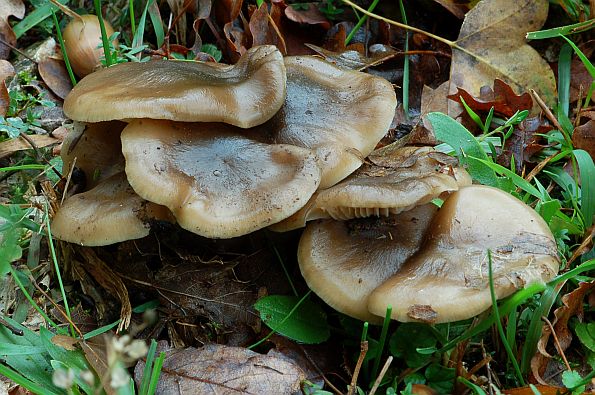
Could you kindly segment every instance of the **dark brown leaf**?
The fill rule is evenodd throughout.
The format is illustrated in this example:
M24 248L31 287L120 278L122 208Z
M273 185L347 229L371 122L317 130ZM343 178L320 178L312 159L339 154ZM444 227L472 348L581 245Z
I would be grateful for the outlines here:
M306 9L297 9L292 6L288 6L285 10L285 14L289 20L299 23L304 24L315 25L319 25L326 29L330 29L331 25L329 21L323 13L319 10L318 6L314 3L301 3L301 7L306 7Z
M575 148L582 149L588 152L595 161L595 120L590 120L586 123L576 128L575 129L572 136L573 143Z
M482 86L479 99L474 97L462 88L457 88L457 93L446 96L452 100L461 103L461 97L471 109L478 113L487 112L493 107L496 114L502 115L510 118L515 112L523 110L530 110L533 104L530 94L526 92L521 95L516 95L510 86L500 79L494 79L494 90Z
M63 100L73 87L69 77L64 61L48 57L38 63L38 70L41 77L46 84L56 95Z
M271 13L270 15L266 3L264 3L252 13L249 23L249 28L252 35L252 45L276 45L282 54L286 54L287 52L284 39L281 34L278 24L274 20L272 14L274 12L275 4L273 3L271 7Z
M16 36L12 28L9 23L5 20L0 18L0 59L8 59L11 51L11 46L14 47L16 46Z
M433 0L438 3L447 10L455 16L460 19L464 18L465 14L478 2L478 0L466 1L444 0Z
M171 350L167 352L157 389L156 394L188 394L192 393L243 394L288 394L299 391L301 382L306 378L302 369L284 358L262 355L243 348L209 344L200 349L192 348ZM144 361L139 361L135 369L135 379L139 384L144 366Z
M5 60L0 60L0 116L5 116L8 110L10 101L8 90L5 81L6 79L15 75L15 70L11 63Z

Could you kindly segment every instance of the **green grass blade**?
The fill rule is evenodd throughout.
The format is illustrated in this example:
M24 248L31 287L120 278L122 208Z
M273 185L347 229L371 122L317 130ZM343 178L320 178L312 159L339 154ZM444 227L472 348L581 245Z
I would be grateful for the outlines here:
M368 17L369 16L365 15L360 18L359 19L357 23L346 38L345 41L345 46L347 46L357 32L365 22L368 18ZM373 11L377 4L378 4L379 0L374 0L371 4L368 9L368 12L373 12Z
M70 79L73 86L75 86L77 82L72 69L68 55L65 48L65 44L63 38L59 23L55 13L52 8L51 12L54 24L56 31L56 33L63 57L68 74Z
M388 332L388 328L391 320L392 308L390 304L386 309L386 313L384 319L380 337L379 342L378 354L375 357L371 378L376 379L380 366ZM369 384L373 384L372 382Z
M94 0L94 4L96 13L100 27L102 42L106 64L107 68L113 64L112 59L110 47L109 38L106 32L105 24L103 19L101 7L101 0Z
M595 214L595 165L590 155L586 151L578 149L580 150L573 150L574 158L575 156L580 171L581 187L581 198L580 203L581 211L585 224L585 228L589 228L593 223L593 217Z
M54 392L43 386L41 386L26 378L17 372L4 365L0 363L0 375L1 375L13 381L13 382L35 394L54 395L59 395Z
M146 17L150 3L154 0L147 0L145 7L141 15L136 33L134 36L133 41L131 47L134 48L138 48L143 45L144 33L146 22Z
M461 376L457 377L457 380L462 383L470 389L471 389L472 393L476 395L487 395L485 391L480 387Z
M591 19L586 21L578 23L554 28L540 31L530 32L526 34L526 39L545 39L557 37L561 35L566 35L578 33L592 29L595 25L595 19Z
M92 338L101 334L105 333L118 325L121 321L121 319L118 320L110 324L106 325L84 334L83 338L84 340L88 340Z
M23 20L13 26L13 30L17 39L19 38L29 30L45 20L46 19L51 16L53 7L53 5L49 1L44 4L30 12ZM61 4L66 4L68 0L56 0Z
M403 72L402 95L402 101L403 109L405 117L408 121L409 117L409 75L410 77L409 68L409 57L408 53L409 49L409 32L405 30L405 40L404 49L405 53L404 60ZM404 6L403 0L399 0L399 6L402 17L403 23L407 25L408 23Z
M136 32L135 16L134 9L134 0L129 0L129 6L128 13L129 11L130 23L132 36L133 38Z
M153 366L153 364L157 347L157 342L152 338L147 355L145 366L143 370L143 373L139 390L139 395L146 395L150 386L151 380L151 373Z
M0 172L20 171L23 170L43 170L47 167L45 165L33 164L30 164L26 165L19 165L15 166L3 167L0 168Z
M593 79L595 79L595 67L582 51L570 40L564 36L560 36L564 39L570 44L579 58L580 58L584 65L587 70Z
M161 352L154 365L152 371L151 375L151 379L147 395L151 395L155 394L159 380L160 375L162 367L164 362L165 356L165 352Z
M492 260L491 251L487 250L488 262L489 285L492 302L492 309L495 319L496 326L501 339L501 341L507 353L508 357L514 368L518 380L522 386L526 385L517 360L513 352L512 348L507 339L503 328L497 303L497 299L494 286Z
M558 63L558 114L563 113L566 117L568 116L569 104L570 80L572 49L571 45L565 44L561 47Z
M164 43L165 38L163 26L163 22L160 14L159 9L155 2L153 2L149 7L148 11L156 38L157 48L161 48Z

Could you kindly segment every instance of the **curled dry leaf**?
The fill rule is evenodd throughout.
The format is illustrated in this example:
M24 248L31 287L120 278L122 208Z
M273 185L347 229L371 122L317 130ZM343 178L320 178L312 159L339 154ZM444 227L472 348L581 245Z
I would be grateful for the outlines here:
M577 316L581 321L583 317L583 305L585 297L590 294L592 295L595 288L595 281L590 282L581 282L576 289L562 297L563 306L555 310L554 314L555 318L552 323L561 348L563 352L568 348L572 340L572 335L567 323L573 316ZM551 335L552 335L549 325L544 325L542 335L538 342L538 351L531 361L531 368L534 378L541 384L546 385L548 384L542 377L549 361L552 357L546 349Z
M287 51L284 39L280 30L280 20L281 14L278 6L274 3L272 4L270 14L269 12L267 4L264 3L253 12L250 18L249 25L250 32L252 36L252 45L275 45L283 55L287 55Z
M11 63L5 60L0 60L0 116L5 116L8 109L10 100L6 83L5 82L6 79L15 75L15 70Z
M539 30L545 21L548 13L548 0L494 0L493 1L481 2L466 15L456 45L453 50L449 93L455 93L458 88L462 88L474 96L479 96L481 86L491 85L493 80L498 78L504 81L517 92L523 92L533 88L550 107L556 102L556 84L553 72L545 60L526 42L525 35L528 31ZM449 102L449 115L458 116L461 111L458 103Z
M499 79L494 79L494 89L485 86L480 89L480 95L477 99L462 88L457 88L457 93L448 95L447 98L460 103L462 98L468 106L476 112L489 112L492 107L494 107L494 113L510 117L517 111L528 110L532 108L533 102L530 95L527 91L521 95L517 95L507 83Z
M301 382L305 379L305 374L302 369L286 359L277 357L259 354L244 348L211 344L198 349L192 347L167 351L160 378L157 387L156 394L188 394L192 393L243 394L288 394L299 391ZM145 364L141 359L135 369L135 379L139 384Z
M16 36L8 21L9 16L13 16L19 19L22 19L25 13L25 6L21 0L2 0L0 3L0 39L3 39L0 42L0 59L7 59L11 50L10 46L16 46ZM10 44L8 46L4 43Z
M299 23L304 24L315 25L319 25L326 29L330 29L331 25L329 21L326 17L319 9L315 3L301 3L299 10L297 6L289 5L285 10L285 14L289 20Z
M66 69L64 61L48 57L38 63L38 70L41 77L52 92L62 99L64 99L73 87Z
M465 14L473 7L478 3L478 0L468 1L464 2L453 0L433 0L439 4L455 16L460 19L464 18Z

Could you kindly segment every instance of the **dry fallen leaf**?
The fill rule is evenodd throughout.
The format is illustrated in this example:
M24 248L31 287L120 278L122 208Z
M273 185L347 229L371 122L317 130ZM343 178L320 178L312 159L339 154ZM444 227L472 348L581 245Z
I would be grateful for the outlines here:
M547 104L552 106L556 99L556 84L553 72L545 60L526 42L525 35L528 31L539 30L544 23L548 13L548 0L494 0L481 2L466 15L456 45L453 49L449 93L454 94L459 87L478 98L482 86L491 86L494 79L498 78L504 81L519 94L533 88ZM459 103L448 102L449 115L458 116L461 112Z
M576 128L572 136L573 143L575 148L584 150L588 152L595 161L595 120L590 120L586 123Z
M305 378L304 370L284 358L275 357L259 354L244 348L211 344L198 349L192 347L167 351L156 392L156 394L182 394L215 393L219 395L228 394L289 394L298 391L301 383ZM144 361L139 361L135 369L135 379L139 384L145 364Z
M25 6L21 0L2 0L0 3L0 39L3 39L0 42L0 59L7 59L11 50L10 46L16 46L16 36L8 21L9 16L13 16L19 19L22 19L25 13ZM8 46L4 43L10 44Z
M9 94L5 81L6 79L15 75L15 70L11 63L5 60L0 60L0 116L5 116L8 110L10 101Z
M317 4L313 3L301 3L300 6L306 9L297 9L296 6L291 5L285 8L285 14L289 20L299 23L314 25L320 25L326 29L330 29L331 25L329 21L323 13L318 8Z
M465 1L447 0L433 0L439 4L455 16L460 19L464 18L465 14L478 3L478 0Z
M38 69L40 76L53 93L54 93L63 100L73 87L64 63L64 61L48 57L38 63Z
M577 316L581 321L583 317L583 305L585 297L595 288L595 281L591 282L581 282L576 289L562 297L563 305L554 311L555 318L552 323L561 349L565 352L572 340L572 335L568 326L568 322L572 316ZM549 325L544 325L542 335L538 342L538 350L531 362L531 368L534 378L541 384L545 385L549 384L541 377L546 368L549 361L552 357L550 353L546 350L552 333Z
M533 102L530 95L527 91L521 95L516 95L510 86L500 79L494 79L493 89L485 86L480 89L480 95L477 99L462 88L457 88L457 93L448 96L449 99L461 103L462 98L467 105L477 113L484 112L488 113L493 106L495 114L503 115L510 118L515 112L525 110L531 110Z
M10 155L15 152L25 150L32 149L31 141L33 142L37 148L40 148L61 142L57 139L46 135L30 135L26 137L30 140L30 142L21 137L19 137L1 142L0 143L0 159Z

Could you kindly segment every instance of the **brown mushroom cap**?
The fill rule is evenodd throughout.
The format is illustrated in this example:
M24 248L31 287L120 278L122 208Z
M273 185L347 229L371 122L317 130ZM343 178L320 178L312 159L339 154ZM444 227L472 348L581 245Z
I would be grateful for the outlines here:
M361 165L363 158L369 154L388 130L393 118L397 102L394 88L387 80L365 73L341 69L330 63L312 56L285 57L285 64L287 71L287 98L281 110L263 127L275 131L275 142L314 149L322 162L321 166L322 172L321 188L327 188L335 184L350 174Z
M141 63L135 62L121 64L101 70L86 77L75 86L64 102L64 113L72 119L88 122L96 122L109 120L139 118L165 119L189 122L224 122L245 128L261 124L271 118L281 107L285 98L285 87L286 75L282 56L275 46L257 46L247 51L235 65L180 61L154 61Z
M51 225L52 235L58 239L87 246L101 246L132 239L142 238L148 235L150 229L149 222L152 218L171 221L171 215L166 208L146 201L138 196L128 184L125 173L121 172L104 180L91 190L67 198L54 217Z
M167 206L173 213L182 227L200 235L212 238L230 238L246 234L284 219L302 207L318 187L320 179L320 172L315 155L308 149L287 145L261 143L236 132L230 125L198 123L194 124L149 120L134 120L122 131L122 147L126 162L126 171L130 184L139 195L150 201Z
M455 167L451 157L439 153L430 147L403 147L383 154L372 153L369 158L372 163L366 164L345 180L330 188L316 192L305 206L289 218L270 227L275 231L286 231L305 226L306 222L314 219L327 218L342 220L375 216L386 216L409 210L414 207L428 203L446 193L458 190L460 186L471 185L471 178L465 170Z
M85 125L81 124L67 135L63 143L61 151L61 157L63 161L63 174L69 174L73 164L84 172L86 177L86 189L93 189L100 181L124 170L124 158L122 154L120 139L120 134L126 124L117 120Z
M301 238L298 249L298 260L302 274L310 288L328 304L339 311L353 317L375 323L382 322L381 318L370 313L367 306L368 295L388 278L397 272L403 263L418 250L427 227L437 209L436 205L428 204L389 218L343 221L325 220L309 223Z
M532 283L541 283L551 280L560 269L555 240L544 220L532 209L514 197L500 190L485 186L468 186L454 193L447 199L431 223L423 245L419 252L409 259L398 272L373 291L368 300L368 309L374 314L383 316L388 304L393 305L392 317L400 321L421 321L435 323L455 321L470 318L491 307L491 300L489 287L487 250L491 249L494 282L497 298L503 298Z

